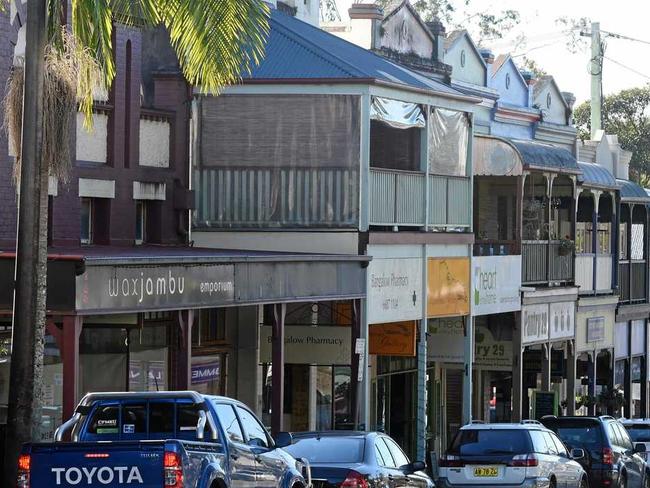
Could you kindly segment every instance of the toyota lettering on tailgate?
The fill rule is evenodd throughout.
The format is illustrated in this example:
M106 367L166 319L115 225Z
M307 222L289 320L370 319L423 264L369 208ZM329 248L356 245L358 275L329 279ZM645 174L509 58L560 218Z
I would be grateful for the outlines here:
M84 467L80 468L75 467L67 468L51 468L51 472L55 474L56 480L56 485L60 485L64 482L70 485L75 485L82 484L89 485L96 483L107 485L116 481L121 484L143 484L143 480L138 467L117 466L115 467L96 467L88 468Z

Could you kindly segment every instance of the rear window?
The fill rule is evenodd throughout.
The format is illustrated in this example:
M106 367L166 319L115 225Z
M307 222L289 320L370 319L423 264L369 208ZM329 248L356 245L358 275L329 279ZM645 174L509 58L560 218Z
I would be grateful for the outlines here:
M294 457L302 457L307 459L311 463L359 463L363 461L364 455L364 439L359 437L345 437L334 436L330 437L318 437L296 438L293 444L283 449Z
M548 421L544 423L547 427L555 432L565 444L572 448L585 448L589 450L599 450L602 445L602 432L600 423L592 420L573 420L569 421Z
M650 425L645 425L640 424L636 425L625 425L626 428L630 436L634 442L650 442Z
M511 455L522 454L532 452L532 448L529 436L527 431L518 429L466 429L458 432L448 452L454 455L466 456L495 455Z

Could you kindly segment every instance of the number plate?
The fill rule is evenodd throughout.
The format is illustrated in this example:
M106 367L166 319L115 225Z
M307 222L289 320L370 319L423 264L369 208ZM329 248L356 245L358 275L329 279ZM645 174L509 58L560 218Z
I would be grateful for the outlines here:
M497 477L498 475L498 468L496 467L478 467L474 468L474 476L477 477Z

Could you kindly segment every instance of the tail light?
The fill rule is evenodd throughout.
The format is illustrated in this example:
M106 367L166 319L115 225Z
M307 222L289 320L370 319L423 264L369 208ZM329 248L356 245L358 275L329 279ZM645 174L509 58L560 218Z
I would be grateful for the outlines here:
M463 467L464 465L460 457L452 455L442 455L439 461L439 467L446 468Z
M18 459L17 484L17 488L30 488L30 478L31 462L31 458L30 454L21 454Z
M613 453L612 449L608 447L604 447L602 450L602 463L608 465L613 465L614 463L613 457Z
M178 452L166 451L164 454L164 488L183 488L183 472L181 458Z
M539 463L537 457L533 454L523 454L519 455L515 455L509 465L513 467L537 467Z
M348 473L346 478L340 485L341 488L369 488L368 483L363 475L353 470Z

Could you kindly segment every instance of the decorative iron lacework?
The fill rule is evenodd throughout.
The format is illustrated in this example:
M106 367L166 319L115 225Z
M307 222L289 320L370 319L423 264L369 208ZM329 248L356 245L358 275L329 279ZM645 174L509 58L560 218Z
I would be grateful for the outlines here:
M341 22L341 17L336 4L336 0L320 0L320 16L321 22Z

